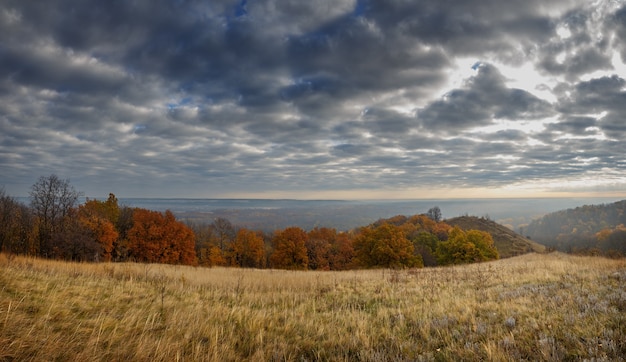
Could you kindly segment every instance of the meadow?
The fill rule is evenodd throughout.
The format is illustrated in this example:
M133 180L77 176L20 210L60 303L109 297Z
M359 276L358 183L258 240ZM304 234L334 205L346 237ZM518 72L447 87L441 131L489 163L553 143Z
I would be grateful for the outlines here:
M209 268L148 264L118 263L93 264L64 262L0 254L0 361L242 361L405 361L490 360L494 361L543 360L624 360L626 356L626 261L551 253L531 254L485 263L448 267L400 270L367 270L332 272Z

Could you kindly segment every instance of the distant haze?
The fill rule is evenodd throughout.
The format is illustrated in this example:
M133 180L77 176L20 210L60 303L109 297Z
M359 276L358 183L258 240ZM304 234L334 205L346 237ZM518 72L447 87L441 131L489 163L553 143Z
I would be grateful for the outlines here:
M217 217L227 218L233 223L240 226L246 226L269 231L290 226L299 226L306 229L317 227L328 227L344 230L366 225L380 218L386 218L397 215L411 215L425 213L434 206L440 207L444 218L468 215L486 217L515 229L519 226L547 213L588 204L613 203L616 199L589 199L585 198L571 199L508 199L402 200L355 201L327 200L305 201L301 200L241 199L230 200L218 199L121 199L120 204L128 206L139 207L163 211L168 209L174 212L179 218L191 220L202 223L210 223Z

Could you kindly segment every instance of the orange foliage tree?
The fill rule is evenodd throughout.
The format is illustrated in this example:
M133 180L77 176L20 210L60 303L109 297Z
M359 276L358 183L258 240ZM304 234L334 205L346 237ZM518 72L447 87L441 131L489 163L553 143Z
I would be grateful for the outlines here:
M263 238L253 231L243 228L237 232L234 242L232 244L232 261L235 266L248 267L263 267L265 258L265 247Z
M353 239L352 235L345 233L338 233L331 247L329 258L330 269L335 270L346 270L353 267L354 252Z
M435 235L439 240L443 241L447 240L449 231L452 227L450 225L444 222L437 222L432 219L428 216L424 214L411 216L403 227L410 229L405 230L409 232L408 237L411 238L411 232L415 235L425 232Z
M363 228L357 236L354 242L354 248L356 260L359 265L365 267L383 267L387 268L410 267L419 267L423 266L422 259L418 256L414 255L414 246L406 237L401 228L398 226L386 223L383 223L376 227L372 226Z
M129 256L137 261L159 263L196 265L195 241L193 231L182 223L177 221L171 211L168 210L163 214L159 212L142 209L136 209L133 213L133 226L127 233Z
M96 200L90 200L78 207L78 211L76 216L78 224L83 231L85 235L95 242L99 247L99 259L105 261L111 261L113 247L119 236L114 224L109 218L110 216L105 210L101 208L102 204Z
M226 261L221 250L218 246L210 246L208 249L208 255L206 260L205 261L204 265L209 266L223 266L227 265Z
M307 233L302 229L298 227L290 227L284 230L276 232L272 240L275 249L270 257L270 264L272 268L287 269L307 269L308 265L308 258L306 246L306 242L308 238Z

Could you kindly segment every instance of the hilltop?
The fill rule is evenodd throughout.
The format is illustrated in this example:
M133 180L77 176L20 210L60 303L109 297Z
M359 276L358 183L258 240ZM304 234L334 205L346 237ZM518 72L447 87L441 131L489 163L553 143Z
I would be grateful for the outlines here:
M505 258L527 253L532 252L545 252L546 248L542 245L518 234L506 227L486 218L481 218L473 216L461 216L445 220L445 222L452 226L457 226L464 230L468 230L473 229L488 232L493 238L495 246L499 253L501 258Z

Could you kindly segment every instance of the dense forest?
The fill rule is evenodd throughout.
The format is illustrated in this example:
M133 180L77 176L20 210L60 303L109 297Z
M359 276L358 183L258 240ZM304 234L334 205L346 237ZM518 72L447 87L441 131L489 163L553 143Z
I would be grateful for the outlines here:
M268 232L238 227L225 218L218 218L209 223L181 222L170 211L160 212L139 208L122 207L113 193L104 201L87 199L83 204L77 204L81 194L67 181L53 175L39 179L31 188L29 205L22 204L0 190L0 251L57 259L91 261L124 261L211 266L228 266L262 268L329 270L341 270L357 268L403 268L477 262L500 258L489 232L477 230L464 230L441 221L441 210L435 206L425 214L410 216L397 216L346 232L339 232L334 228L318 227L308 231L296 226Z
M599 254L610 256L621 256L626 255L626 210L626 199L612 204L588 205L551 213L531 222L522 232L534 240L549 247L562 251L574 253Z

